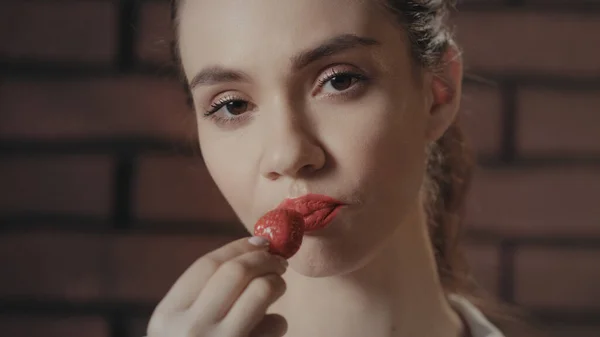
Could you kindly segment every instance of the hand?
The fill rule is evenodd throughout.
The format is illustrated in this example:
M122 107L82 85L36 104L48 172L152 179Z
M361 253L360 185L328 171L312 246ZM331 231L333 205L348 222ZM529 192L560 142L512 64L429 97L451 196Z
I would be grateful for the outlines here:
M254 237L250 240L246 238L232 242L209 253L195 261L176 282L155 309L148 327L148 337L279 337L284 335L287 329L287 323L282 316L274 314L266 315L266 311L270 305L284 294L286 287L281 275L287 270L287 260L267 252L268 242L262 238Z

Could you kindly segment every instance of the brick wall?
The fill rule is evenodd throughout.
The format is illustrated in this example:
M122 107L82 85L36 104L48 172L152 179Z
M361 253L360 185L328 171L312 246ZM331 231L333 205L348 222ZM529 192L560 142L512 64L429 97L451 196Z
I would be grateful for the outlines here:
M0 256L0 329L2 336L26 337L123 337L143 335L148 314L176 277L197 257L244 233L193 149L194 121L185 105L183 92L171 75L167 47L169 39L168 0L3 0L0 4ZM470 197L468 252L477 279L489 292L532 311L559 336L586 337L600 334L600 124L600 0L558 0L464 0L456 19L457 35L463 47L468 68L463 108L464 119L480 162Z

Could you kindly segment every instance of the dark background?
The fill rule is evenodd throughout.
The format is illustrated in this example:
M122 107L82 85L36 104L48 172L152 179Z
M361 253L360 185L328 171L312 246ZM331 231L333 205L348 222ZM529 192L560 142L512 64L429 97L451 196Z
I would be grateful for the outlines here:
M194 121L178 82L173 78L167 46L170 39L168 1L116 0L0 0L0 335L14 337L131 337L143 335L148 314L181 272L199 256L245 233L207 174L200 157L193 152ZM532 311L560 337L600 337L600 1L552 0L506 1L462 1L456 22L458 39L464 48L468 74L462 112L480 164L469 199L468 254L477 278L489 292Z

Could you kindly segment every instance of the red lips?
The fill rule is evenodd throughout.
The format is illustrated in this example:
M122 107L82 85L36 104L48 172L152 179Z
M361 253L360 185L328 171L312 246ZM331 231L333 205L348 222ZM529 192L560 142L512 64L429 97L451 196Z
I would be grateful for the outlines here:
M315 194L308 194L298 198L284 200L277 208L291 209L294 210L302 215L305 223L305 232L313 231L324 228L333 220L341 208L344 204L341 202L328 196Z

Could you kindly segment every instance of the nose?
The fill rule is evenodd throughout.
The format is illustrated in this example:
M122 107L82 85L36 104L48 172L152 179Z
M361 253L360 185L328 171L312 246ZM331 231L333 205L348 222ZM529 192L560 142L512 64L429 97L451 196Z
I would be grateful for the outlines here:
M306 177L320 170L325 166L326 156L324 149L316 138L298 116L291 113L279 113L269 120L272 120L264 134L264 150L260 166L261 174L266 178L272 180L276 180L284 176L295 178Z

